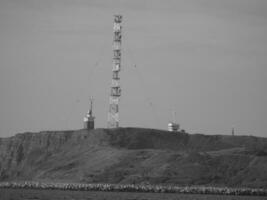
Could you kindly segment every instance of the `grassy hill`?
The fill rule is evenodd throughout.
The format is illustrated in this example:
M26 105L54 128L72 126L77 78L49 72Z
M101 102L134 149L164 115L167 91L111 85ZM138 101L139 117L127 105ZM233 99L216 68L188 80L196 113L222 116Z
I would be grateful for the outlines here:
M262 138L250 136L231 136L175 133L159 130L136 128L120 128L116 129L98 129L90 131L85 130L69 131L60 131L18 134L9 138L0 138L0 181L13 180L37 180L54 182L78 182L135 183L169 184L192 185L239 186L267 188L267 138Z

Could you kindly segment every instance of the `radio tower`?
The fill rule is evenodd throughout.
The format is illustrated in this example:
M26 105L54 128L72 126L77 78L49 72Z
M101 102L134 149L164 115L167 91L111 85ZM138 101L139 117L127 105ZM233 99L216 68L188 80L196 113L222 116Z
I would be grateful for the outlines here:
M115 15L114 18L114 25L113 30L114 34L113 45L113 54L112 75L111 91L110 96L109 103L108 124L108 128L115 128L119 127L119 101L121 94L121 90L119 80L120 80L119 75L119 74L121 67L121 42L122 34L121 32L122 28L121 24L122 20L122 15Z

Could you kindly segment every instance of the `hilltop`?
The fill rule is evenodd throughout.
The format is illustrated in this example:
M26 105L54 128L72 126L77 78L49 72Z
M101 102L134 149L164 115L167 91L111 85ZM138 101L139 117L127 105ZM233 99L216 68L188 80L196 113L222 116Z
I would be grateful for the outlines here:
M263 138L251 136L234 136L174 133L160 130L137 128L120 128L116 129L105 129L66 131L47 131L36 133L23 133L7 138L0 138L0 181L15 180L31 180L55 182L118 183L137 183L193 185L204 185L246 187L258 187L267 188L267 138Z

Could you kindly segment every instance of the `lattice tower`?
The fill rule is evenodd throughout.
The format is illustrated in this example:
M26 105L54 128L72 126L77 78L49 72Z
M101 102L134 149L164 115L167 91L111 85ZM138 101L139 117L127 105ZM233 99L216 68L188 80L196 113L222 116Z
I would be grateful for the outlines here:
M114 25L113 30L114 34L113 43L113 55L112 72L112 76L111 89L109 101L108 125L108 128L115 128L119 127L119 102L121 94L121 89L119 81L120 80L119 75L119 73L121 69L121 49L122 29L122 25L121 27L122 19L122 15L115 15L114 18Z

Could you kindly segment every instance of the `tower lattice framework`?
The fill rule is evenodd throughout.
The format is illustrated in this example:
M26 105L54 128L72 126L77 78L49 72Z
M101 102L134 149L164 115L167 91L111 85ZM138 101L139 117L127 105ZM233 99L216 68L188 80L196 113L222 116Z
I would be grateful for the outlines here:
M112 75L112 79L110 96L109 103L108 124L108 128L115 128L119 127L119 102L121 94L121 90L119 80L120 80L119 75L119 73L121 69L121 49L122 29L122 25L121 27L122 19L122 15L115 15L114 18L114 25L113 30L114 34L113 43L113 54Z

